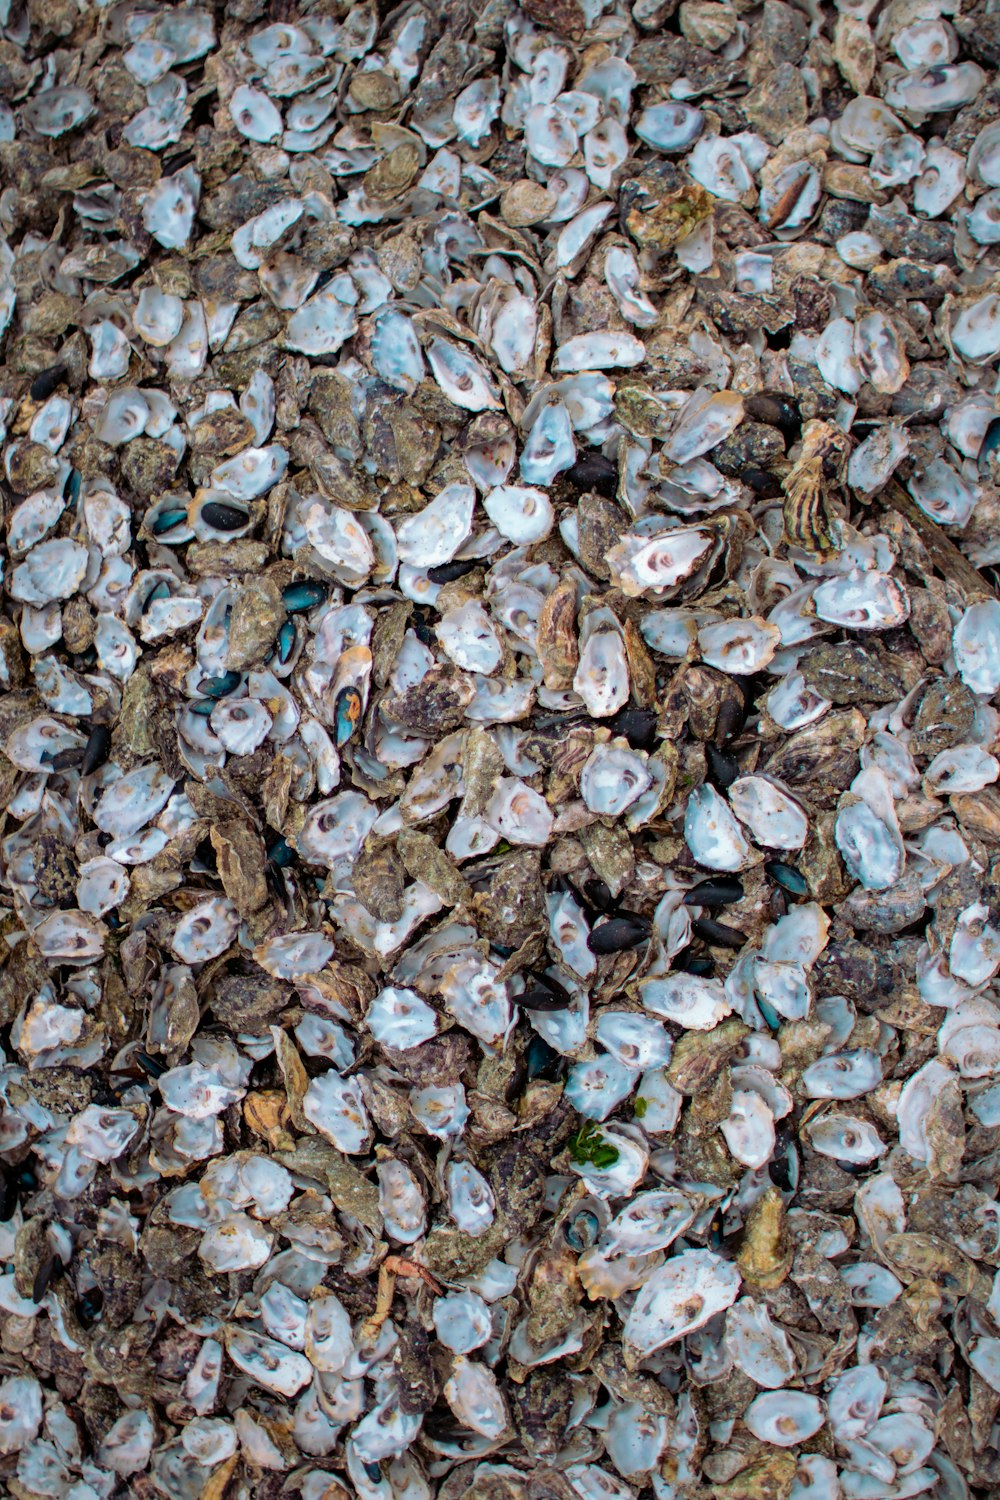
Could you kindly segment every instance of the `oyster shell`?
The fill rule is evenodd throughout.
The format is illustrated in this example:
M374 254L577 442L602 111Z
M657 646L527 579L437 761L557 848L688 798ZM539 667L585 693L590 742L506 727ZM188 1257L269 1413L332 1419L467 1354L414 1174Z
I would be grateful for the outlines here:
M690 0L496 0L474 9L353 5L73 5L0 5L0 429L6 552L0 620L4 1053L0 1070L0 1451L10 1493L93 1500L123 1492L207 1499L291 1490L309 1500L565 1499L882 1500L995 1493L999 1355L994 1131L1000 1122L998 609L1000 145L991 79L1000 51L994 9L846 0L832 8Z

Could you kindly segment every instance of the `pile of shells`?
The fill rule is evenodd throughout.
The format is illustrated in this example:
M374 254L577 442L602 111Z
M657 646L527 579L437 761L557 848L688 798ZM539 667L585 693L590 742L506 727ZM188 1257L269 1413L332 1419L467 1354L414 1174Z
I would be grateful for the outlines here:
M526 0L166 4L161 0L0 0L0 1488L17 1500L632 1500L957 1500L1000 1492L1000 569L1000 8L987 0Z

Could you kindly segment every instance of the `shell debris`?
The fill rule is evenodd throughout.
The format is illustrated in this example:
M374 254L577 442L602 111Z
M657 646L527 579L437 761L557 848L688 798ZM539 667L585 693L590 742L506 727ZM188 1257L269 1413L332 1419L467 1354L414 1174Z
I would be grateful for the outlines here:
M993 0L482 0L321 0L0 0L0 1490L30 1500L355 1500L961 1500L1000 1493L1000 598L1000 12Z

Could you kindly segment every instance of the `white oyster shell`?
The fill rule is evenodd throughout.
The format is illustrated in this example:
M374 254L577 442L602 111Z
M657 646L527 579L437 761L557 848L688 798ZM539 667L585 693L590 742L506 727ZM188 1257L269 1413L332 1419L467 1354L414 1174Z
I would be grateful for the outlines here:
M757 1384L769 1389L781 1389L796 1375L796 1361L792 1346L784 1329L774 1323L766 1306L749 1297L744 1297L726 1312L726 1341L737 1367Z
M761 1441L780 1447L794 1446L813 1436L823 1424L825 1412L822 1401L814 1395L794 1390L780 1390L759 1395L748 1407L744 1419L751 1432Z
M235 127L242 135L255 142L265 143L277 140L283 129L282 116L266 93L247 85L240 85L234 91L229 102L229 113Z
M699 1328L735 1301L740 1288L740 1276L736 1266L707 1250L687 1250L676 1256L649 1277L641 1289L625 1321L625 1349L627 1362L634 1364Z
M355 1079L343 1079L331 1070L318 1076L311 1081L303 1099L302 1108L305 1115L322 1135L340 1150L348 1154L357 1154L367 1149L371 1141L371 1126L359 1084Z
M505 1403L494 1374L486 1365L458 1354L453 1363L452 1372L444 1387L444 1394L455 1417L461 1425L491 1440L498 1439L510 1423Z
M802 848L808 836L808 820L802 808L789 795L764 776L746 776L734 781L728 791L729 801L738 818L747 826L757 843L768 847L789 850Z
M727 872L738 871L744 867L750 857L750 849L732 812L715 789L704 783L689 794L685 817L684 836L693 857L700 864L710 869Z

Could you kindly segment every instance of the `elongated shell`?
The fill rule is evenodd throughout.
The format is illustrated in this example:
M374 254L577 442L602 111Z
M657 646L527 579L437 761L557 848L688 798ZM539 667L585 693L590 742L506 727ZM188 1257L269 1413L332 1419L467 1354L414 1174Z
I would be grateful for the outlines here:
M729 808L714 788L704 783L689 795L684 826L684 836L693 857L700 864L712 870L732 872L742 869L749 859L750 850L737 822Z

